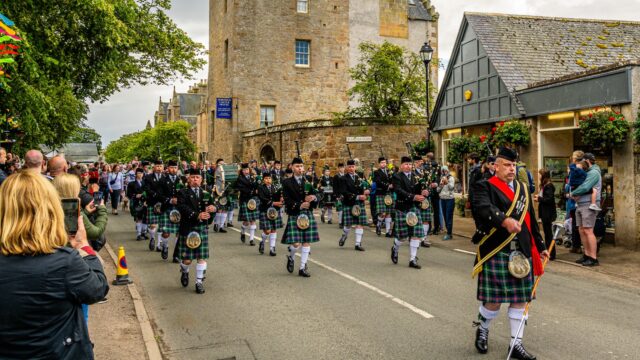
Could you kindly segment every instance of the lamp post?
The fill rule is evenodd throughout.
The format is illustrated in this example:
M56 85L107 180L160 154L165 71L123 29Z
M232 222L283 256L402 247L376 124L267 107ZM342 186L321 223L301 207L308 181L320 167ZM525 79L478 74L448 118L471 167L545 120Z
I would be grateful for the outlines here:
M430 43L425 42L420 50L420 55L425 66L426 76L426 108L427 130L427 152L430 152L430 120L429 97L430 94L429 89L429 77L430 73L429 69L429 65L432 59L434 49L430 45Z

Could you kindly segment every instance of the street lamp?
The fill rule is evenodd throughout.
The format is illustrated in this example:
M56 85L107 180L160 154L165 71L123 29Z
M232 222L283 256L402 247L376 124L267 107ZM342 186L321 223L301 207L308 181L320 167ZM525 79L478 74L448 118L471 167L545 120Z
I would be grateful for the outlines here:
M430 75L429 66L430 62L431 62L434 50L430 45L430 43L425 42L420 50L420 55L425 66L426 74L426 108L427 130L427 152L430 152L430 120L429 97L429 73Z

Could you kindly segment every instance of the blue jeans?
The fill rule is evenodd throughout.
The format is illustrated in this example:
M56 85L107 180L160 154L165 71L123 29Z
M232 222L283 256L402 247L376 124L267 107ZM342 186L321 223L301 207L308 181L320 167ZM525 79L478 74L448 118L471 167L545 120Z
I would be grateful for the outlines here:
M83 316L86 324L88 325L88 312L89 308L87 304L81 304L82 310L83 312Z
M448 236L449 235L452 235L453 216L454 212L455 203L454 199L441 199L440 202L441 209Z

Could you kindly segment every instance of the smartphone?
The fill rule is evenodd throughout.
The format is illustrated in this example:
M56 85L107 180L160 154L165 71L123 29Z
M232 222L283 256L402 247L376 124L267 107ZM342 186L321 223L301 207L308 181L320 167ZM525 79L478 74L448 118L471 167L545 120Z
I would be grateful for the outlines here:
M103 198L103 193L100 191L95 191L93 195L94 203L94 204L96 207L100 205L101 201Z
M64 216L64 222L65 228L68 234L73 235L77 234L78 226L78 218L80 214L80 204L79 199L75 198L70 199L61 199Z

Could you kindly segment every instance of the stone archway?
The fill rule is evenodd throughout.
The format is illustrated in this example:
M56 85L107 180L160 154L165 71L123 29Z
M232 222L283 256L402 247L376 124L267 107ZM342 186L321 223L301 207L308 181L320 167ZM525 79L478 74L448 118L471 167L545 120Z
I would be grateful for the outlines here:
M275 152L274 148L271 145L267 144L262 147L262 148L260 152L260 159L264 158L267 162L275 160Z

